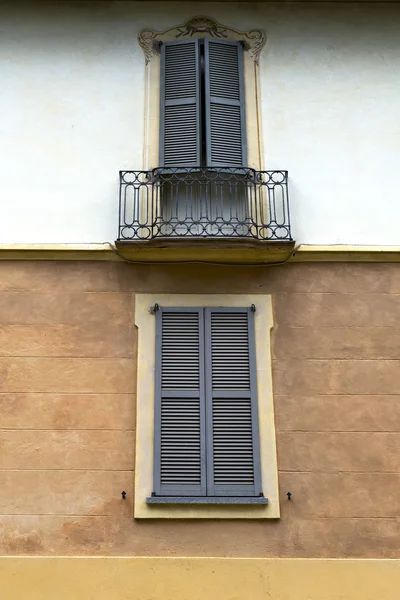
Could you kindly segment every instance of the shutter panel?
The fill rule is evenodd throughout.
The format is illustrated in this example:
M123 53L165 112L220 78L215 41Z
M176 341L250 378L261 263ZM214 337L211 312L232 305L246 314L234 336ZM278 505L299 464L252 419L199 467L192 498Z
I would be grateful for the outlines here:
M160 121L160 167L174 167L178 166L193 167L200 165L200 151L201 147L200 128L200 80L199 57L199 43L198 40L167 42L161 45L161 98Z
M220 166L245 167L247 162L245 119L244 79L243 70L243 50L241 42L230 42L205 39L205 100L206 124L207 166L212 167Z
M204 382L204 326L203 311L199 309L171 308L160 308L156 314L156 369L155 448L154 491L156 495L173 496L198 496L206 494L205 449L205 405Z
M248 308L210 308L205 310L206 346L206 400L207 422L207 494L215 496L259 496L261 492L261 485L256 378L254 329L254 313Z

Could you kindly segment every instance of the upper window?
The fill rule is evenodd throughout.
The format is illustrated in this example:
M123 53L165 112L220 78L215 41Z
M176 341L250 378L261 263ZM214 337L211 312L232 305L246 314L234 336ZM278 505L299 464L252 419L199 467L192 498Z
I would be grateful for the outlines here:
M235 42L206 39L194 39L186 41L163 42L161 46L161 101L160 124L160 167L243 167L247 166L244 86L243 63L243 47L241 42Z
M156 314L156 350L154 490L149 502L178 501L184 497L188 501L223 502L250 503L267 503L262 493L261 482L254 330L254 313L251 308L210 308L159 308Z

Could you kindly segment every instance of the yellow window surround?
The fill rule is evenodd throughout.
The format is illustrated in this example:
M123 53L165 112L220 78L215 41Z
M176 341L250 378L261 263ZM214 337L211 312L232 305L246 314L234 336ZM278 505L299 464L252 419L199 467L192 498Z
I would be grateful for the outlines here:
M135 321L138 331L137 411L136 438L135 491L134 518L157 519L183 518L254 519L279 518L280 514L279 505L275 431L272 387L270 333L273 323L271 295L210 295L196 294L190 295L168 294L137 294L135 306ZM155 316L150 313L150 307L157 303L165 307L206 307L215 306L238 307L256 305L255 324L256 358L262 483L264 495L268 498L268 505L222 505L147 505L146 500L153 490L155 365Z
M259 70L258 63L261 51L265 44L266 37L264 32L257 30L242 32L220 24L209 17L199 16L190 19L183 24L163 31L145 30L139 34L138 41L144 52L146 64L145 89L145 116L143 164L143 170L149 170L159 166L160 93L160 63L159 42L190 39L195 38L210 38L231 41L243 41L245 49L244 58L245 100L246 113L247 167L260 171L264 169L263 162L262 134L261 130Z

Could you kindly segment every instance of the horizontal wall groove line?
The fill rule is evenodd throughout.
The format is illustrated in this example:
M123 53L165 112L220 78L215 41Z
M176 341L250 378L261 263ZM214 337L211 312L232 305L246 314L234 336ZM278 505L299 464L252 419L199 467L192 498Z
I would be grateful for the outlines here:
M109 518L113 519L122 517L118 514L96 514L78 513L74 514L66 513L0 513L0 517L14 517L18 516L37 517L60 517L64 518L85 517L94 517ZM4 557L6 555L0 555L0 557Z
M308 518L306 517L297 517L299 521L319 521L324 520L328 521L333 520L372 520L370 521L378 520L395 521L395 522L399 521L399 517L387 516L333 516L325 517L321 516L319 517ZM341 556L342 559L346 559L348 557Z
M74 468L63 468L58 468L37 469L17 468L0 468L0 472L15 472L19 473L34 472L74 472L97 473L109 473L107 472L116 473L134 473L134 469L126 469L116 468L110 469L80 468L82 469Z
M400 475L400 471L369 471L347 470L336 470L334 471L325 469L323 470L319 469L307 470L284 470L278 468L278 473L308 474L315 475L334 475L349 474L372 475Z
M277 358L272 358L272 362L280 362L284 361L286 362L290 361L315 362L325 362L329 363L334 362L400 362L400 358L332 358L322 358L308 357L304 358L304 357Z
M113 519L117 518L120 519L133 520L132 516L121 514L101 514L97 515L93 513L89 513L81 516L88 518L96 518L100 517L102 518ZM51 513L36 513L32 512L30 513L23 513L27 516L39 517L62 518L72 518L75 516L73 514L69 514L63 513L59 514ZM2 516L13 517L18 515L18 513L4 513L0 512L0 517ZM1 553L0 551L0 557L5 557ZM34 557L41 556L35 554ZM122 503L121 495L119 495ZM129 503L125 501L125 505ZM310 520L305 518L304 518L304 520Z
M97 396L109 396L114 395L112 391L104 392L90 391L81 393L80 391L76 392L72 389L71 391L67 391L63 390L63 391L56 390L49 392L41 390L37 390L33 392L28 389L22 392L11 391L13 390L8 391L6 395L13 396L18 393L29 396L32 394L53 394L54 397L60 394L69 395L77 395L82 396L80 395ZM128 395L133 392L127 391L125 392L119 392L120 395Z
M36 295L40 296L44 295L53 296L61 296L86 295L109 294L121 296L121 295L134 297L136 293L135 291L120 291L116 289L112 290L93 290L91 291L87 290L83 291L75 290L47 291L37 290L30 288L0 288L0 294L4 293L23 294Z
M303 356L303 358L297 358L293 357L289 358L274 358L271 360L276 362L284 360L301 361L305 362L310 361L322 361L326 362L341 361L345 362L349 361L354 362L364 362L368 361L371 362L392 362L396 361L400 362L400 358L398 359L394 359L386 357L370 358L353 358L355 357L347 358L339 358L335 357L325 358L320 358Z
M15 428L1 427L0 432L10 431L15 432L19 432L23 431L34 432L40 431L43 432L47 431L51 432L58 431L68 432L89 431L109 432L113 431L122 432L135 432L136 430L132 428L77 428L39 428L41 427L33 428L23 428L25 427Z
M358 291L350 292L334 291L330 292L313 290L314 291L299 292L301 291L280 291L272 292L273 296L284 296L282 295L290 296L296 295L309 296L317 295L338 296L358 296L363 297L368 296L378 296L376 297L385 296L400 296L400 292L388 292L380 291L374 292Z
M127 519L131 520L133 518L116 513L110 514L76 513L78 514L56 513L0 513L0 517L14 517L21 516L30 517L61 518L65 519L78 517L81 518L94 518L119 519ZM400 520L398 517L386 516L330 516L328 517L318 516L311 518L296 516L296 520L304 522L310 521L312 522L319 521L348 520L346 521L357 520L383 520L396 522ZM212 518L211 521L218 521L218 519ZM87 556L97 556L92 553ZM214 558L206 555L205 558ZM73 557L77 558L78 556L74 554ZM0 555L0 557L5 557L6 555ZM248 556L243 559L249 558L253 557ZM45 556L47 555L39 555L39 557Z
M13 358L22 359L29 359L62 360L69 360L67 361L76 360L93 360L97 361L112 360L132 360L132 357L128 356L129 357L88 357L84 356L80 357L75 355L70 357L71 356L45 356L41 355L37 356L19 355L13 356L14 355L1 356L0 354L0 358L7 359Z
M35 355L9 355L0 353L0 359L46 359L69 360L73 359L80 360L95 360L99 359L112 360L133 360L135 356L89 356L65 355L49 355L45 354Z
M81 391L77 392L71 391L72 392L56 391L36 391L32 392L28 391L26 392L0 392L0 396L10 396L19 395L28 396L50 394L56 396L63 396L61 395L70 396L114 396L135 396L135 392L85 392Z
M78 515L62 513L0 513L0 517L4 517L11 518L19 516L31 517L49 519L59 519L64 521L69 519L73 519L79 517L87 519L93 518L94 519L105 519L114 520L118 519L118 521L125 520L130 521L134 520L132 516L128 516L116 513L107 515L101 514L97 515L92 513L88 514L80 514ZM27 554L20 556L29 556L32 558L53 557L58 556L53 554L45 555L47 554L35 554L31 555ZM99 556L93 551L86 555L83 556L90 557L94 557ZM12 555L0 553L0 560ZM67 555L75 558L79 558L83 555L73 553L75 554ZM116 556L114 555L106 555L109 556ZM131 554L126 556L133 556ZM122 499L121 502L125 502ZM103 554L99 555L103 557Z
M341 393L330 393L332 394L316 393L315 395L307 394L300 394L295 397L291 394L285 393L287 394L279 393L278 392L274 394L275 397L295 399L307 399L311 397L315 399L322 398L328 398L332 397L345 398L354 396L357 397L372 397L377 398L384 397L399 397L399 394L391 393L375 393L371 394L365 393L352 393L350 392L345 394Z
M371 434L369 433L386 434L390 435L394 434L396 435L400 432L391 430L389 431L380 430L372 431L361 431L357 432L345 430L337 431L320 431L316 430L312 431L293 430L290 432L295 433L309 433L315 435L313 434L320 433L335 433L343 434L360 433Z
M363 433L367 434L374 433L393 433L400 434L400 430L362 430L353 429L343 430L338 430L330 429L332 430L318 429L283 429L277 428L277 432L288 433L308 433L312 434L321 433L328 433L326 434L335 433L342 433L346 434L357 433Z
M377 329L384 329L396 331L400 331L400 327L397 327L389 325L373 325L369 324L365 325L320 325L292 325L289 323L283 322L285 323L279 323L273 327L275 330L279 330L279 328L294 329L302 329L313 330L317 331L321 329L354 330Z

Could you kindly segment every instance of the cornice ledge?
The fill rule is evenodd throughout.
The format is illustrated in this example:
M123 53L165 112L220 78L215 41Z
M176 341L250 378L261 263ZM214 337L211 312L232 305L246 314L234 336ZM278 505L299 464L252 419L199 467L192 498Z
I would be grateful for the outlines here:
M314 245L302 244L296 250L293 256L291 257L290 262L400 262L400 246L388 245L347 245L343 244L333 245Z
M0 261L7 260L52 260L85 261L89 260L102 261L124 261L124 251L119 252L114 244L108 243L87 243L85 244L0 244ZM400 246L364 245L300 245L289 259L289 263L296 262L400 262ZM143 252L140 262L146 262L146 252ZM185 262L185 254L178 262Z
M261 30L240 31L221 24L209 17L203 16L197 16L188 20L182 24L162 31L158 31L149 29L141 31L138 36L138 42L144 52L146 64L150 62L154 55L159 53L159 42L189 37L207 36L218 39L236 40L243 39L253 61L258 64L261 52L266 42L266 34Z

